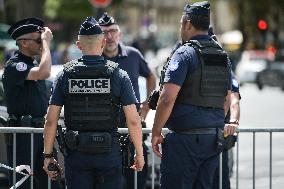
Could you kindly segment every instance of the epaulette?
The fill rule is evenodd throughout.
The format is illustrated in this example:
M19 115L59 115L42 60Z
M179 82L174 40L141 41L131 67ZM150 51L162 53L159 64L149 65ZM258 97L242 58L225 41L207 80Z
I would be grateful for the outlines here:
M106 65L108 68L109 71L110 69L110 73L111 75L114 71L114 70L118 68L119 64L109 60L107 60Z
M72 60L68 62L63 65L63 70L66 72L70 72L73 68L74 66L79 65L80 61L81 63L80 59L75 59L73 60Z

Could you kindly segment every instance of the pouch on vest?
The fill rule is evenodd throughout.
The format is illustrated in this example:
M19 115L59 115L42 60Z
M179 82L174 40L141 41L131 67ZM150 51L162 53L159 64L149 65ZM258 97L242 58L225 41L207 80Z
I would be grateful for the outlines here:
M95 132L97 133L89 132L83 132L78 135L78 143L77 150L80 152L88 153L92 154L109 153L111 152L112 142L112 137L110 133L106 132Z
M26 116L22 116L21 119L21 126L24 127L32 127L32 116L30 115L24 115Z

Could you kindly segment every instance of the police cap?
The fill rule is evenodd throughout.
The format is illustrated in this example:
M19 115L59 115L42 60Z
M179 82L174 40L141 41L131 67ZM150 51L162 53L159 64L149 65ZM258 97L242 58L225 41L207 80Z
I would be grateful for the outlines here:
M39 32L42 28L44 24L44 21L38 18L30 17L32 18L26 18L17 22L10 27L8 31L8 34L14 39L16 39L21 36L25 34L36 32Z
M87 17L81 25L79 30L78 35L91 35L102 34L103 32L100 26L94 17Z
M107 12L105 12L98 21L100 26L108 26L112 25L117 24L116 20L112 17L107 14Z
M207 1L203 1L201 2L197 2L191 5L189 5L189 4L184 7L184 13L193 15L197 15L208 16L209 18L210 12L210 3Z

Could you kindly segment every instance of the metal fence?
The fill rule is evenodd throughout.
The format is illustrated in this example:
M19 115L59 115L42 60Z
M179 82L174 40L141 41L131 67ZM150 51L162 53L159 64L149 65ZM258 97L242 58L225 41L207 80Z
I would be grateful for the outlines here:
M248 129L238 129L238 136L242 133L252 133L253 137L252 155L253 160L252 165L253 163L252 178L252 188L255 189L256 187L255 180L256 182L256 176L255 171L256 167L255 163L256 153L255 154L256 148L256 143L255 145L256 137L256 133L265 133L269 134L269 189L272 189L272 151L273 133L277 133L284 132L284 128L271 128L267 129L261 128L252 128ZM30 133L31 137L30 136L31 144L31 169L33 170L34 165L33 164L34 134L43 132L43 128L30 128L8 127L0 127L0 133L13 133L13 167L16 167L16 140L17 140L16 133ZM155 164L157 159L150 148L150 155L151 159L147 161L151 162L151 189L157 188L155 180ZM236 184L235 189L239 189L239 153L240 149L238 140L236 147L236 174L235 178L236 180ZM119 128L119 133L128 133L128 128ZM16 172L13 168L13 182L15 187L16 179ZM151 129L147 128L143 128L143 133L151 133ZM134 188L137 189L137 173L135 173L135 184ZM170 130L166 129L163 129L163 133L166 134ZM222 168L222 157L220 156L220 166ZM33 179L31 179L31 189L33 189ZM150 147L150 139L148 139L148 146ZM221 175L219 182L222 183L222 176ZM220 174L222 175L222 169L220 168ZM220 189L222 189L222 184L220 184ZM50 181L49 183L49 189L50 189Z

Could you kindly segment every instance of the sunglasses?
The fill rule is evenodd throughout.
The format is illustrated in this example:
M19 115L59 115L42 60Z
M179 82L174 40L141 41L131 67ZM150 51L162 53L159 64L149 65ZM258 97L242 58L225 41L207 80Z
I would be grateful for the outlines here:
M35 39L23 38L17 40L30 40L36 42L37 44L41 44L42 41L40 36L39 38Z

